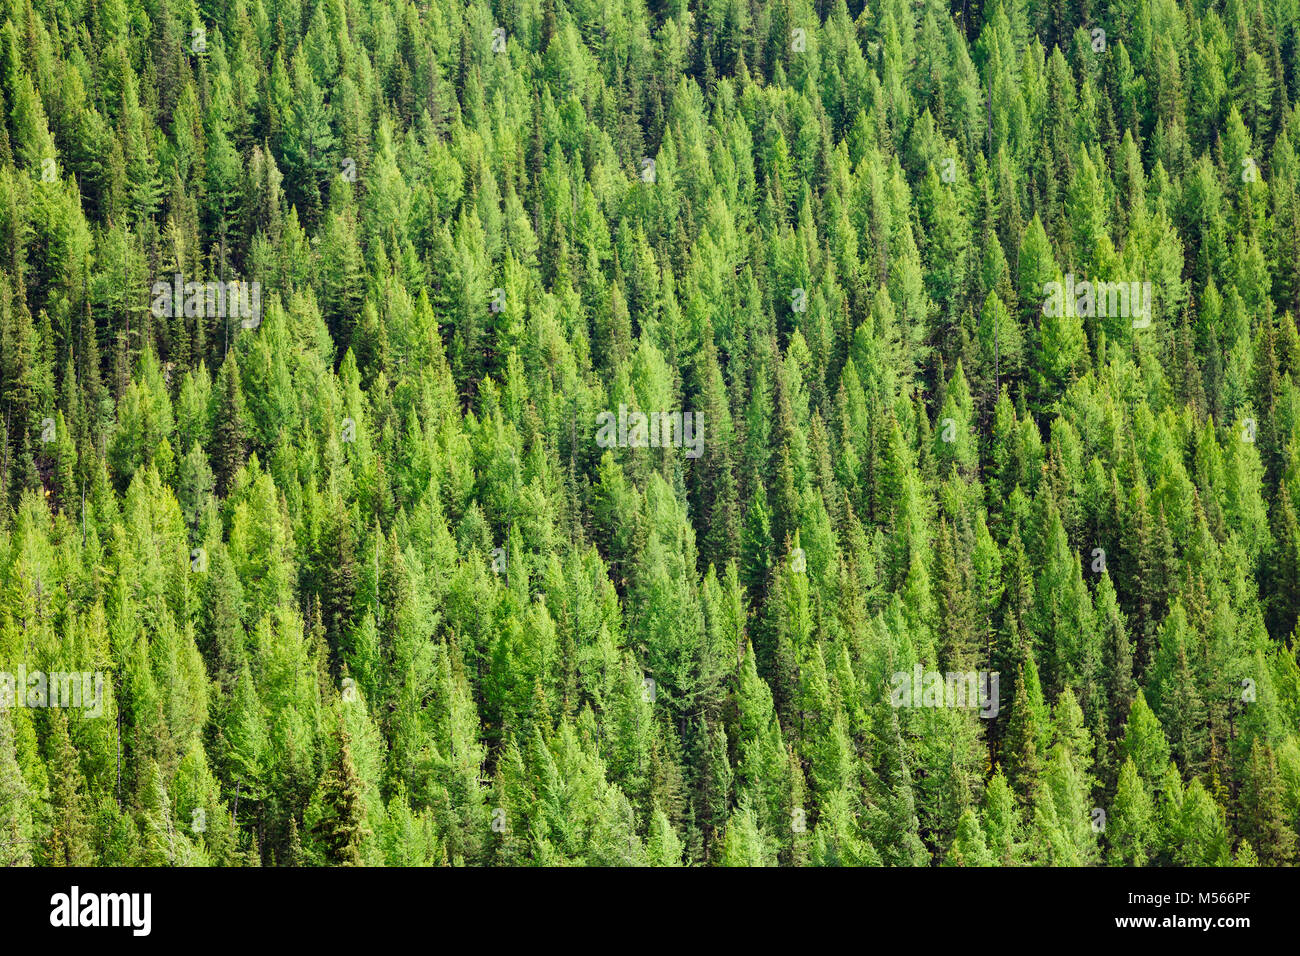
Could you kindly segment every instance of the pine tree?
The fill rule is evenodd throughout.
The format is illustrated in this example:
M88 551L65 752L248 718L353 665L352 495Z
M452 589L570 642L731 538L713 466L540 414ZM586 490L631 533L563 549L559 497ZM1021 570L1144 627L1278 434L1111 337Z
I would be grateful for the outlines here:
M223 496L227 493L236 474L244 463L247 450L243 400L238 362L234 355L228 355L217 377L217 402L214 414L213 440L214 444L213 466L218 494Z
M1258 850L1261 864L1269 866L1287 866L1296 858L1297 842L1296 832L1283 807L1283 786L1278 774L1276 758L1271 747L1257 738L1252 742L1249 760L1242 783L1240 833Z
M0 707L0 859L8 866L29 866L32 862L32 838L34 833L30 789L23 777L17 761L14 731L9 707Z
M1118 785L1110 813L1105 819L1105 834L1108 845L1107 863L1114 866L1143 866L1149 861L1155 841L1154 822L1154 810L1150 797L1131 757L1125 760L1120 772Z
M49 740L50 796L52 823L45 854L50 864L58 866L89 866L94 859L86 810L87 803L78 762L78 753L69 736L68 721L61 708L53 708L51 712L51 735Z
M353 761L351 736L341 720L337 736L338 753L320 781L320 796L324 811L317 834L330 864L348 866L365 866L364 846L372 834L366 825L361 781Z

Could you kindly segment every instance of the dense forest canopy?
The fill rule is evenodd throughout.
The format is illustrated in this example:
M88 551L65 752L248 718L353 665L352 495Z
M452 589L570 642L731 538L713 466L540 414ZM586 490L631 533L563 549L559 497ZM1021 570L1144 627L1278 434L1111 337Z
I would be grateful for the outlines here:
M649 0L0 0L0 865L995 865L1292 864L1300 831L1300 333L1299 3L1295 0Z

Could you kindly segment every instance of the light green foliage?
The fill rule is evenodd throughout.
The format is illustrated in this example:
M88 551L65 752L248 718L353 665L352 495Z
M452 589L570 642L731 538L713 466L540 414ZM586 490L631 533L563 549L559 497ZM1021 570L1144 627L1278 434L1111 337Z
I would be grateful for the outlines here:
M0 711L0 865L1278 865L1295 863L1300 832L1300 333L1300 171L1292 126L1300 65L1294 5L1124 3L1104 52L1055 4L825 3L330 2L48 3L0 11L0 673L98 674L92 705L20 700ZM255 314L171 294L180 282L257 284ZM1119 314L1117 284L1152 292ZM205 28L207 50L190 49L190 21Z

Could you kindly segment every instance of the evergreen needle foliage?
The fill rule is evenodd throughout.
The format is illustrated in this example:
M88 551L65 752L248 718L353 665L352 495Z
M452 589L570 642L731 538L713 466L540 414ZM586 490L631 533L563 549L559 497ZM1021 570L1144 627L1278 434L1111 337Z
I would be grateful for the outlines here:
M1300 85L1300 6L1263 0L467 0L0 0L0 865L1292 865L1300 832L1300 161L1291 137ZM951 696L967 674L979 700Z

